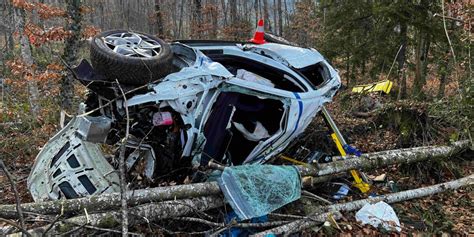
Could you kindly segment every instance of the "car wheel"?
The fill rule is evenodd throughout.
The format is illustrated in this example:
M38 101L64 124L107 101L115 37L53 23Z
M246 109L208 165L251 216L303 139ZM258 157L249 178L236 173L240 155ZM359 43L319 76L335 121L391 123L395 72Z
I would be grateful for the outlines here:
M108 80L115 81L115 79L124 84L142 85L159 79L175 71L172 61L173 54L170 45L158 38L148 34L141 33L124 30L113 30L103 32L92 39L90 50L90 54L92 65L96 71L106 76Z

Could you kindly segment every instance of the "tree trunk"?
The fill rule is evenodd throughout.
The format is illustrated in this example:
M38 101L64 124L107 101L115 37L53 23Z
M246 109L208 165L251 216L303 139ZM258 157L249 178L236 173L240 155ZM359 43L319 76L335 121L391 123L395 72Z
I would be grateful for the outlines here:
M398 99L402 99L406 98L406 88L405 73L404 69L406 57L407 39L408 39L407 32L407 26L406 22L401 22L400 25L400 40L401 48L397 58L398 66L398 73L397 71L399 88L398 95Z
M333 175L353 169L365 169L382 167L397 163L408 163L417 162L429 159L445 158L460 152L470 147L469 141L459 141L450 146L432 146L403 149L364 154L359 158L351 156L344 160L340 157L333 157L336 161L326 164L322 164L316 168L297 166L302 176L314 176L321 181L327 181L328 175ZM114 209L120 207L120 193L114 193L73 199L22 204L22 209L26 212L34 212L40 214L49 214L63 212L65 213L78 212L86 208L89 210L101 211ZM145 189L129 191L127 194L128 205L132 206L150 202L155 202L173 199L193 198L203 196L210 196L220 194L220 189L216 182L210 182L206 183L202 183ZM0 217L9 218L14 218L16 215L16 209L15 205L0 205Z
M474 174L457 180L426 187L389 194L350 202L321 207L317 212L303 219L292 222L291 223L258 233L252 236L265 236L271 233L278 236L283 235L287 235L298 232L302 230L310 228L320 223L324 222L331 213L337 213L341 211L347 212L361 209L364 205L383 201L387 203L394 203L433 195L434 194L456 189L474 184ZM337 214L335 216L336 219Z
M440 61L439 74L439 80L440 82L437 97L440 99L444 97L446 84L447 84L447 73L449 62L450 57L445 57L445 61L444 59L441 63ZM449 55L449 49L446 53L446 55Z
M257 22L258 21L260 16L259 13L259 0L255 0L254 4L255 18L255 22Z
M419 41L417 45L415 58L416 57L415 79L414 83L413 94L414 98L418 98L419 99L423 98L423 88L426 82L426 76L428 61L428 56L430 45L430 38L429 34L421 30L420 29L419 36Z
M28 39L24 32L26 17L26 13L24 9L15 8L14 12L17 25L16 29L18 30L20 39L20 46L21 56L22 60L28 68L28 71L26 76L29 95L29 99L30 109L35 118L38 114L40 109L39 104L39 92L37 84L35 80L33 67L33 59L31 51L31 47Z
M154 6L156 21L155 25L156 33L157 33L159 37L164 37L164 25L162 13L160 0L155 0L154 2Z
M278 23L278 19L277 16L278 18L277 10L276 5L277 7L277 3L276 1L278 0L273 0L273 22L274 28L273 26L274 31L272 33L276 35L279 35L278 31L277 33L278 28L277 21Z
M191 34L193 38L201 39L203 34L203 24L202 7L201 0L193 0L193 14L192 12L193 18L191 26Z
M230 8L230 17L231 25L235 26L238 22L237 11L237 0L229 0Z
M66 63L71 66L76 64L77 58L77 53L79 49L79 44L81 36L81 23L82 17L80 9L81 7L81 0L67 0L67 13L71 20L72 21L67 21L66 29L72 33L66 40L63 56L62 56ZM66 110L70 113L75 111L70 111L72 108L72 99L74 95L73 77L70 71L66 70L63 74L61 85L60 95L61 99L61 109Z
M282 0L277 0L278 17L278 22L279 30L278 34L281 36L283 36L283 22L282 5Z
M263 8L264 28L270 32L272 32L272 28L270 23L269 20L270 20L269 17L268 0L263 0Z
M219 27L218 22L219 12L218 5L216 0L212 0L211 3L213 7L212 11L210 12L210 16L212 24L211 32L210 37L212 39L217 39L218 27Z
M184 8L185 0L181 0L180 9L180 16L178 24L178 33L177 38L180 38L184 36L182 34L183 22Z
M226 4L226 0L221 0L221 5L224 18L223 19L223 25L225 28L228 24L227 11Z

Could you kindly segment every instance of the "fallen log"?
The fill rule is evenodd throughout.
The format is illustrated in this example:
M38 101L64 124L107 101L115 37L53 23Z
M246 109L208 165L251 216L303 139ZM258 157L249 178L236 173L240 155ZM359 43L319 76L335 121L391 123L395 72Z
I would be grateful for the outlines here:
M368 203L376 203L382 201L389 203L394 203L429 196L434 194L457 189L461 187L473 185L474 183L474 174L457 180L421 188L383 195L372 198L337 204L321 207L317 212L304 219L294 221L290 223L268 230L256 234L253 236L265 236L272 233L276 235L286 235L304 230L312 227L326 220L325 218L332 213L337 213L341 211L353 211L358 210Z
M360 169L377 168L397 163L408 163L417 162L432 158L439 158L448 157L469 148L470 144L469 141L461 141L449 146L433 146L412 148L379 152L364 154L361 158L351 157L344 159L341 157L335 157L336 161L326 164L322 164L318 167L312 168L305 166L298 166L302 176L317 176L309 183L323 182L331 179L330 175L347 171L353 169ZM74 199L52 201L22 204L21 207L24 212L32 212L40 214L75 213L81 212L84 208L98 212L108 210L112 210L121 206L120 193L107 194L97 195ZM135 190L127 192L128 205L133 206L153 202L157 202L176 199L192 198L204 196L211 196L221 194L218 184L215 182L208 182L206 183L201 183ZM7 218L17 218L16 205L0 205L0 217Z
M113 193L109 194L96 195L73 199L61 200L33 203L22 204L21 206L24 212L32 212L40 214L53 214L62 212L67 213L82 212L84 208L91 211L97 211L112 210L121 206L121 202L120 193ZM184 185L180 185L128 191L127 194L127 199L128 205L132 206L145 203L165 201L168 200L190 198L217 195L221 193L218 184L215 182L209 182L207 183L200 183ZM16 210L14 205L0 205L0 217L9 218L17 218Z
M334 157L335 161L328 163L319 165L319 167L314 167L298 166L299 169L302 176L323 176L343 172L354 169L366 170L379 168L395 164L411 163L418 162L429 159L437 159L449 157L460 152L470 148L470 140L464 140L462 141L455 142L451 145L443 146L430 146L410 148L401 149L370 153L366 153L359 157L354 156L338 157Z
M191 199L173 200L140 205L129 209L130 224L137 224L160 219L172 218L208 210L219 207L224 205L223 197L219 196L205 196ZM109 227L118 226L121 222L121 211L112 211L110 212L100 213L78 216L70 218L65 221L67 223L72 223L78 225L86 224L94 226L105 227Z
M144 204L134 207L128 209L128 217L130 225L140 224L155 220L178 217L208 210L224 205L222 196L207 196L189 199L162 201L164 202ZM103 228L107 228L116 227L121 225L122 214L120 210L101 213L97 213L77 216L60 221L51 225L42 226L28 231L29 233L39 235L43 234L45 230L59 228L60 232L67 232L74 227L88 225ZM92 212L94 210L88 210L88 212Z

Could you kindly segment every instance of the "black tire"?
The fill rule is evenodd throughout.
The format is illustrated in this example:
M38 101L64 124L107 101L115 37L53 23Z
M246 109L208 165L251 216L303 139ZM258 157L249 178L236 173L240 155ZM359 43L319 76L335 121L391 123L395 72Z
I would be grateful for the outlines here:
M173 54L170 45L158 38L148 34L136 32L132 33L137 33L147 37L157 42L161 45L161 50L158 55L149 58L143 57L135 57L127 56L114 52L104 41L105 37L113 34L130 32L126 30L113 30L103 32L93 38L90 47L90 54L92 65L97 72L104 75L109 80L114 82L116 78L121 83L135 85L142 85L162 78L175 71L172 61Z

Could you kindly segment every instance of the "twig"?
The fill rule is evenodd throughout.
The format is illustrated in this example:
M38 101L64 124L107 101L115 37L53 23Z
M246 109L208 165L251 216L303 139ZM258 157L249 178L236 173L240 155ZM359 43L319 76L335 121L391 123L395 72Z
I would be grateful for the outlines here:
M209 221L200 218L190 217L180 217L176 218L172 218L176 220L177 220L193 222L196 222L211 226L218 227L225 227L232 228L230 227L245 228L266 228L280 225L285 224L290 222L288 221L276 221L260 223L228 223L228 224Z
M25 229L21 226L20 226L16 223L13 221L6 219L0 217L0 222L3 222L8 223L8 224L13 226L19 230L24 234L30 237L31 237L31 234Z
M127 95L134 92L147 87L151 84L152 84L161 80L162 79L158 79L158 80L153 81L148 84L143 85L130 90L124 93L122 89L120 87L121 93L122 91L122 96L120 96L108 101L108 102L99 107L82 114L76 116L79 117L83 117L91 114L99 110L108 106L117 100L123 98L123 95Z
M394 59L387 75L386 78L388 80L392 70L396 62L396 60L403 47L403 43L399 48L399 50L398 50L396 55Z
M62 215L63 214L59 214L53 221L46 229L43 233L43 236L46 236L47 234L60 219L61 219Z
M129 135L129 124L130 122L127 99L124 92L117 79L116 80L117 84L122 94L124 100L124 104L126 115L126 132L121 144L119 158L120 185L121 197L122 222L122 236L128 236L128 217L127 198L126 194L127 190L125 174L125 156L126 146Z
M305 190L302 190L302 194L306 195L313 199L323 202L327 204L334 204L328 200L317 195Z
M459 18L457 18L446 16L443 14L443 15L436 13L432 15L434 16L432 17L439 17L455 21L459 22L464 23L465 21Z
M99 227L86 224L81 224L83 225L79 225L79 227L94 230L108 232L120 234L123 232L121 231L112 229L104 228ZM130 232L128 232L128 235L131 236L142 236L141 234ZM77 225L77 223L66 221L64 221L65 223ZM64 233L63 235L65 235Z
M270 213L267 215L280 218L287 218L298 219L302 219L305 217L301 216L288 214L274 213Z
M84 225L81 225L71 230L64 233L59 234L59 236L69 236L73 233L78 231L82 229L86 226L86 224L82 224Z
M452 45L451 39L450 39L446 24L446 18L445 13L444 0L441 0L442 14L443 23L443 27L445 32L446 37L448 41L453 58L455 69L454 71L455 73L458 85L459 88L461 85L459 81L460 78L459 78L456 67L457 66L457 62L456 57L453 46ZM462 98L462 94L460 93L458 93L461 98Z
M17 188L16 187L14 179L11 173L9 172L2 159L0 159L0 168L3 170L7 177L10 183L14 193L16 202L16 210L17 210L20 222L20 226L22 231L25 230L25 225L24 218L21 206L21 203Z

